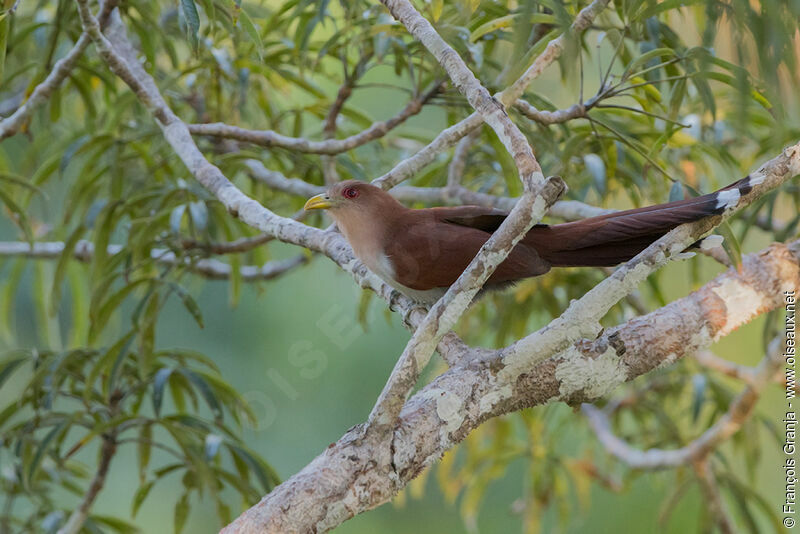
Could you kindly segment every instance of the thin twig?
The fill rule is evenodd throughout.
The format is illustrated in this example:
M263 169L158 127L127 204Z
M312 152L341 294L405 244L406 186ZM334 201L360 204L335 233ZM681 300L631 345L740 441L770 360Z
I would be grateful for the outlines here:
M98 468L85 495L80 504L71 514L65 524L58 530L57 534L76 534L80 531L88 516L91 508L99 493L104 487L109 467L117 448L116 435L112 433L103 437Z
M160 264L185 267L190 271L206 278L216 280L230 279L233 270L229 264L213 259L205 259L193 260L189 258L178 258L174 252L164 249L152 249L150 258ZM246 265L239 268L239 276L245 281L262 281L274 279L309 261L309 254L300 254L292 258L285 260L275 260L268 262L261 266L254 266ZM36 259L59 259L63 253L65 246L63 242L36 242L32 246L26 242L0 242L0 257L11 257L18 256ZM76 245L73 251L73 257L79 261L90 262L94 254L94 245L91 241L80 240ZM120 245L109 245L107 251L108 255L116 255L125 248Z
M376 122L366 129L354 135L341 139L330 139L322 141L314 141L304 138L286 136L270 130L251 130L222 123L188 124L189 131L194 135L203 135L227 138L250 143L265 147L279 147L302 153L336 155L358 147L382 137L412 116L418 114L429 101L441 91L441 83L437 82L416 98L412 99L397 115L385 121Z

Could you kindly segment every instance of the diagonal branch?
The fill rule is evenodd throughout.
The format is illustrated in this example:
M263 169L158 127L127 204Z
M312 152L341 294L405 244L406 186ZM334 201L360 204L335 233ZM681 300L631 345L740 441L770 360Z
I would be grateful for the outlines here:
M399 163L390 171L373 181L374 185L388 189L411 177L433 161L438 154L454 145L463 137L480 126L483 122L481 115L476 111L456 124L443 130L427 145L415 154ZM509 106L522 96L523 92L534 79L560 56L568 39L590 27L595 18L608 4L609 0L594 0L591 4L579 12L568 31L549 42L546 48L533 62L514 84L497 95L496 99L504 106Z
M76 534L81 531L84 524L89 516L89 512L100 492L104 487L111 461L116 452L117 446L116 436L112 434L103 437L98 466L97 470L81 502L75 510L71 513L66 522L57 532L57 534Z
M415 394L403 407L395 429L391 456L383 455L381 441L364 434L363 425L357 425L299 472L284 482L225 529L224 533L244 533L301 531L325 532L355 515L386 502L407 483L487 419L524 408L560 401L576 404L593 401L623 383L702 348L763 313L783 304L783 290L800 287L800 241L788 246L775 244L759 253L745 256L741 272L730 269L692 294L651 313L611 329L595 341L581 341L554 357L530 368L510 382L503 380L500 352L449 369Z
M53 66L46 78L39 84L34 89L27 100L10 116L0 120L0 141L17 133L29 118L35 109L45 102L69 75L91 41L90 37L84 32L69 52ZM107 0L101 3L98 16L100 28L105 27L112 9L116 6L118 0Z
M516 342L503 350L503 359L507 372L513 374L549 357L569 344L583 337L593 339L603 330L599 322L609 309L627 295L641 282L672 259L680 256L687 247L739 210L800 173L800 142L782 151L781 155L767 162L757 171L748 175L747 186L750 190L745 194L736 193L735 201L721 214L677 227L651 245L577 300L573 301L562 315L540 330Z
M541 169L526 138L519 129L510 119L502 103L494 98L475 76L455 50L445 42L432 26L413 6L409 0L380 0L397 20L434 55L439 63L445 70L455 85L485 122L493 129L515 162L520 178L526 191L531 191L534 185L540 185L544 179Z

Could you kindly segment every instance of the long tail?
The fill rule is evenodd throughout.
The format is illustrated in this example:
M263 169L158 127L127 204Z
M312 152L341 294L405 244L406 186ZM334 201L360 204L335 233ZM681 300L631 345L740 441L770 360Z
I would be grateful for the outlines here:
M676 226L721 213L737 204L741 196L747 194L762 176L749 176L713 193L690 199L623 211L573 222L555 225L538 225L531 229L522 242L533 247L541 257L553 266L612 266L629 260Z

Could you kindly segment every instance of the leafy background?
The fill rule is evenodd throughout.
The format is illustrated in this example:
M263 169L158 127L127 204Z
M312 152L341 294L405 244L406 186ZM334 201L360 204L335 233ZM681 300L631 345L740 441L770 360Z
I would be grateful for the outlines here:
M71 75L19 134L0 143L0 199L5 207L0 239L66 242L69 252L50 262L10 258L0 261L0 409L2 492L14 505L1 513L29 527L48 531L74 507L96 465L103 434L114 428L140 442L154 441L173 450L121 443L87 528L108 531L213 531L229 516L299 469L351 426L364 420L409 335L397 318L321 257L273 282L210 281L152 260L152 250L169 250L191 263L209 255L206 247L185 244L227 241L255 233L230 217L190 176L164 142L153 120L89 48ZM792 96L798 68L800 2L725 2L617 2L524 96L540 109L562 109L606 89L602 103L635 109L593 108L585 119L545 128L515 115L548 173L566 177L572 198L607 207L643 205L708 191L732 181L800 136L798 100ZM336 124L340 137L392 116L411 98L442 78L433 60L380 6L365 2L223 2L182 0L176 3L122 2L122 16L168 102L186 121L228 123L321 140L323 121L344 79L356 85ZM606 455L578 414L565 406L549 406L488 422L392 503L343 524L338 532L544 531L695 531L711 524L691 470L633 473ZM502 89L573 19L578 4L437 0L417 4L492 91ZM704 431L742 386L688 360L640 379L613 396L651 390L616 421L619 433L641 447L676 447ZM776 386L760 402L758 415L714 456L724 495L743 531L775 531L783 477L777 431L780 391ZM17 106L79 37L80 25L73 2L24 2L0 21L3 101ZM458 329L470 343L496 347L540 326L604 276L598 270L568 269L525 283L472 307ZM374 179L471 111L454 89L448 88L385 139L335 156L334 167L341 178ZM319 156L204 138L201 146L237 185L280 214L293 214L304 202L250 180L242 162L253 157L271 169L320 185L324 178ZM723 229L731 258L797 234L799 189L790 183ZM477 190L513 196L520 191L513 164L494 135L485 128L471 153L463 184ZM641 289L649 309L689 293L722 268L702 257L667 267ZM737 363L756 364L782 319L772 313L721 341L714 351ZM297 249L273 242L248 252L221 257L234 269L296 255ZM444 186L449 158L440 157L413 180L414 185ZM102 251L110 242L123 248L82 263L66 259L81 238ZM765 231L752 224L760 214L788 222L781 231ZM623 302L605 320L614 325L635 313ZM328 224L316 214L308 223Z

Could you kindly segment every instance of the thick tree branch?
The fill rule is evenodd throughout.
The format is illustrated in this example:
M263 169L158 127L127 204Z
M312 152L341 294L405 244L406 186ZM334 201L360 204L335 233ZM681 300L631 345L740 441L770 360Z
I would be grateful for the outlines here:
M385 502L426 466L488 418L523 407L561 399L574 403L595 399L619 384L689 351L704 347L754 316L779 304L770 288L798 285L798 257L785 247L775 247L756 261L748 257L742 273L725 273L722 286L713 286L700 296L693 295L646 316L647 323L630 322L592 342L569 344L587 332L594 340L605 306L622 298L645 277L722 219L716 216L701 223L679 227L615 273L583 302L592 309L580 314L571 308L550 327L504 350L467 359L435 379L401 407L396 422L387 428L383 414L391 415L397 408L393 401L371 421L379 421L382 432L368 432L363 425L357 426L294 477L285 482L230 527L244 531L325 531L355 514ZM403 308L405 320L416 325L426 316L418 338L409 345L409 363L417 364L416 355L428 355L436 338L451 319L444 304L429 315L395 295L356 262L340 235L317 230L278 216L243 194L200 154L185 124L167 107L151 78L140 68L118 23L110 34L113 45L101 34L84 0L78 0L83 24L111 69L127 82L160 123L167 141L194 175L233 215L279 239L327 254L362 283ZM457 282L462 292L452 291L450 302L456 312L468 302L469 294L496 262L502 261L504 251L545 208L536 191L528 192L518 201L516 210L491 240L492 254L481 253ZM735 207L741 207L783 182L800 168L800 148L793 147L761 169L751 194L743 195ZM647 330L666 316L669 321L649 337ZM706 317L709 301L723 308ZM576 326L577 322L589 318L589 325ZM670 349L668 355L660 352L659 347ZM541 361L560 349L554 357Z
M382 504L424 469L488 418L528 407L559 401L577 404L597 399L621 384L707 346L757 316L781 305L784 290L800 287L800 242L792 246L774 245L758 254L745 256L741 273L730 269L697 291L658 310L609 330L597 340L579 342L556 356L527 370L511 382L503 380L503 364L500 352L451 368L423 388L404 405L395 428L391 458L385 458L382 444L365 435L361 425L352 429L298 473L279 486L223 531L245 533L294 531L305 532L329 530L354 515Z
M767 192L777 187L793 176L800 174L800 143L788 148L779 156L767 162L757 171L749 175L752 188L748 193L737 197L736 202L721 215L706 218L696 222L679 226L658 240L580 298L572 302L562 315L540 330L520 340L503 350L503 362L509 373L515 373L518 368L526 368L550 356L570 343L582 337L593 339L602 329L599 320L616 304L652 273L667 263L670 259L681 256L686 248L723 221Z
M775 342L761 362L754 370L752 377L745 388L733 401L726 412L718 421L699 436L683 447L674 450L652 449L644 451L635 448L614 434L609 420L605 412L589 404L583 404L582 409L601 444L614 456L632 468L641 469L663 469L705 461L709 454L721 443L734 435L749 418L764 388L770 384L783 362L780 352Z

